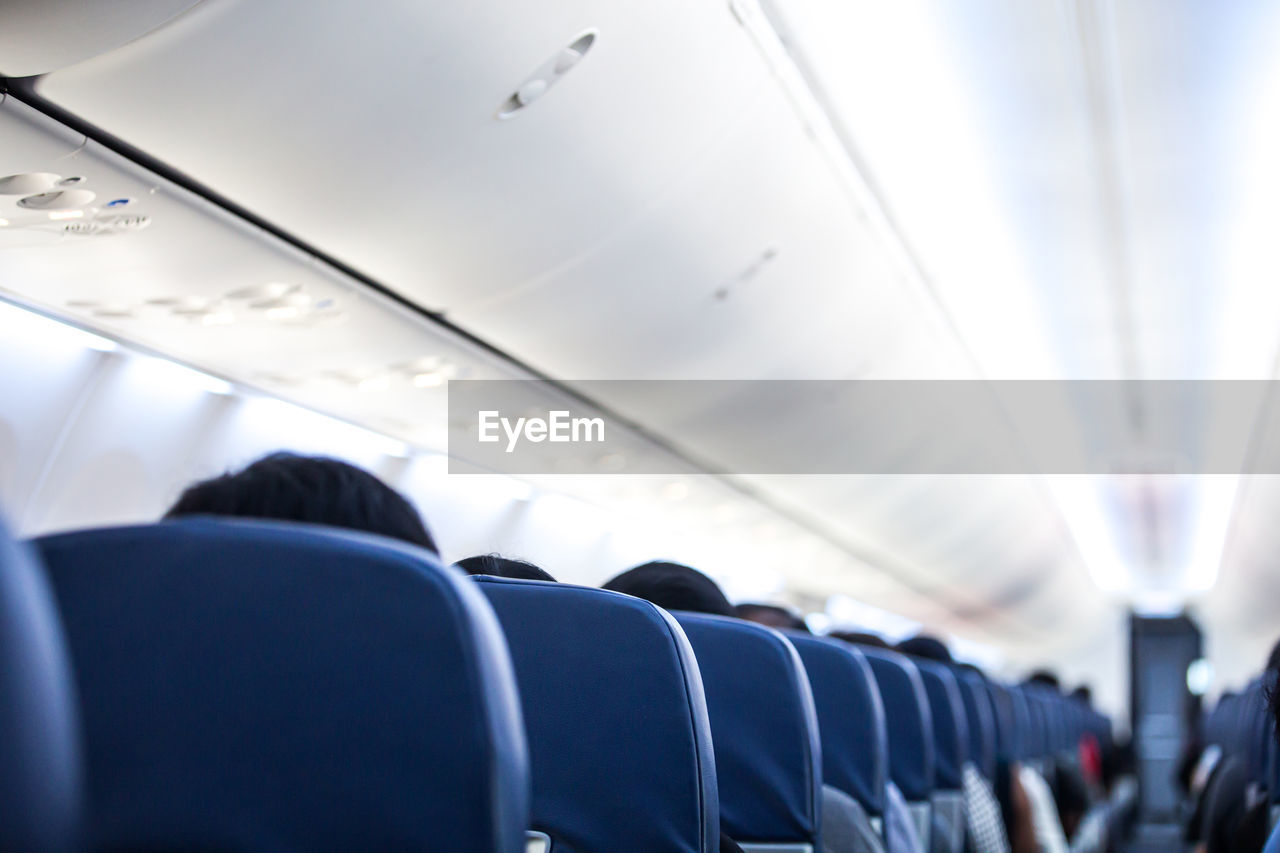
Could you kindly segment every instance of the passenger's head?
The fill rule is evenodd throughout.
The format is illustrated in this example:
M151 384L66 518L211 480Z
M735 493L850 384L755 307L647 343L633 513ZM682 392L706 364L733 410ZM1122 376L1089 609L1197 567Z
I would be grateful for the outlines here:
M405 497L367 471L340 460L279 452L263 457L238 472L224 474L189 486L165 515L166 519L200 514L315 523L373 533L400 539L438 554L438 550L420 515Z
M845 631L833 631L826 634L831 638L854 644L884 649L892 648L884 639L877 635L863 632Z
M1081 700L1087 705L1092 706L1092 693L1091 688L1087 685L1080 685L1073 690L1070 695L1074 698Z
M1055 692L1060 690L1060 681L1056 675L1048 670L1044 669L1039 669L1030 674L1024 683L1029 684L1034 684L1052 688Z
M470 575L484 575L511 578L555 582L555 578L539 567L527 561L503 557L497 554L488 554L468 557L453 564Z
M740 618L773 628L809 632L808 626L801 617L786 608L774 605L761 603L742 603L735 606L736 615Z
M932 636L921 634L898 643L897 650L902 653L910 656L947 663L952 663L953 659L948 647L939 639Z
M717 584L703 573L684 565L669 562L653 561L635 567L618 575L606 583L603 588L643 598L668 610L682 610L726 616L736 616L735 610Z

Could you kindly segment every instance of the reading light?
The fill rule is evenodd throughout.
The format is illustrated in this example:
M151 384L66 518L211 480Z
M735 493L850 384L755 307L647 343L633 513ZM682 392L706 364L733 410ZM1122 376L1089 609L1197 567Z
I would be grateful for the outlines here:
M83 210L58 210L48 212L48 218L55 221L81 218L85 215Z
M593 30L584 33L543 63L525 79L499 108L497 117L503 119L509 118L540 98L567 73L579 64L596 40L596 34Z

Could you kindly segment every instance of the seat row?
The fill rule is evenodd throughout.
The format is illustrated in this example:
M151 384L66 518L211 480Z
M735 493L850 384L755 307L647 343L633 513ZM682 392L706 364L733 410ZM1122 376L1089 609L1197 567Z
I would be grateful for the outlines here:
M1270 692L1276 689L1277 671L1270 667L1237 693L1227 692L1201 717L1198 742L1201 749L1189 783L1195 804L1194 814L1189 817L1188 837L1205 843L1211 849L1261 850L1264 835L1280 826L1280 770L1275 723L1268 707ZM1280 848L1280 830L1274 843Z
M377 537L305 525L193 519L0 543L1 739L13 747L0 762L0 846L6 849L179 848L262 850L396 849L576 853L716 853L722 831L748 850L815 851L835 824L832 809L853 808L884 839L895 790L905 798L918 835L963 851L965 767L994 780L999 762L1070 763L1082 738L1108 739L1107 719L1052 690L1002 685L971 669L717 616L665 611L646 601L595 588L490 577L466 578L420 550Z

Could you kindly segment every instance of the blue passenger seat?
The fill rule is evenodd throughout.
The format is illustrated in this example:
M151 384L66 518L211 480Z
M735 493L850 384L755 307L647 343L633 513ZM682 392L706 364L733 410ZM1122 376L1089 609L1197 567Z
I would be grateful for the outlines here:
M7 531L0 525L0 850L54 853L78 849L83 785L74 681L63 633L45 576L27 549L12 540Z
M528 815L527 757L515 683L503 637L492 611L468 580L419 549L379 537L298 524L194 519L56 535L36 540L62 612L83 708L91 846L96 849L311 850L404 849L523 852Z
M967 716L959 686L953 673L948 665L928 660L915 660L927 695L933 724L935 755L935 787L931 800L935 814L941 817L947 832L945 840L947 849L953 853L962 853L965 836L964 792L963 772L969 757L970 743Z
M969 726L970 749L969 755L979 772L990 782L995 780L996 770L996 726L984 676L972 670L958 669L957 676Z
M809 677L819 724L824 788L833 788L854 800L865 813L875 834L883 837L883 817L888 756L887 735L883 706L876 682L864 655L854 646L838 641L789 631L786 635L797 651ZM824 799L824 831L833 827L834 815L828 814L833 798ZM828 847L835 847L832 837L826 837Z
M555 853L716 853L719 842L716 767L699 667L681 629L667 612L644 600L604 590L551 583L482 576L474 579L492 605L507 636L520 688L528 734L533 785L532 827L546 836Z
M884 703L889 737L890 777L901 791L910 808L920 837L927 845L932 833L932 817L931 800L935 784L935 761L933 723L929 702L918 668L905 656L891 651L869 647L863 649L875 676Z
M721 825L744 849L777 849L766 845L787 845L783 850L820 850L821 751L815 707L806 671L794 647L781 633L757 624L720 616L679 612L675 614L694 650L702 676L713 735L720 797Z

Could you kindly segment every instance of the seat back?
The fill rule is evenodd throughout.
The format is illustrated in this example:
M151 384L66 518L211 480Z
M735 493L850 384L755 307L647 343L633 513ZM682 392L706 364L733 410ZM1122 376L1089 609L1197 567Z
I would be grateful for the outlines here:
M1027 700L1022 690L1015 686L1004 686L1004 693L1007 697L1012 709L1012 719L1014 727L1014 750L1013 757L1022 762L1026 762L1032 759L1036 747L1032 725L1031 715Z
M678 611L675 615L692 645L702 676L714 740L719 789L722 828L746 849L762 844L785 845L774 850L817 850L820 842L821 751L815 707L805 667L792 644L779 632L744 620Z
M1217 745L1228 751L1232 722L1235 718L1235 712L1237 708L1238 697L1233 693L1222 697L1211 712L1206 723L1206 738L1208 743Z
M888 756L887 734L883 703L869 664L859 649L847 643L788 631L787 636L798 652L809 678L818 720L821 744L823 782L853 797L873 819L883 815Z
M965 708L970 744L969 754L976 767L989 781L995 779L996 767L996 724L984 677L979 673L971 670L957 669L957 676Z
M963 766L969 759L969 736L967 716L957 681L950 668L943 664L927 660L915 660L926 694L933 724L935 764L935 788L955 790L963 789Z
M1048 720L1042 697L1042 689L1029 685L1024 685L1011 688L1020 699L1026 713L1027 726L1024 735L1024 759L1037 769L1042 775L1047 776L1049 771L1049 760L1051 753L1049 745Z
M376 537L308 525L199 519L56 535L36 540L63 616L83 707L91 846L100 849L447 849L453 851L523 851L528 815L527 757L514 679L502 634L488 605L466 579L417 548Z
M1015 718L1012 700L1006 687L998 682L988 680L984 682L996 727L996 753L998 761L1005 762L1019 761L1022 753L1020 731Z
M77 849L83 788L76 699L73 675L61 626L45 576L28 549L13 541L0 525L0 744L0 850L48 852Z
M935 763L933 723L928 698L917 666L905 656L892 651L869 647L863 649L874 674L885 706L890 756L890 776L910 805L921 839L928 839L931 833L931 799L935 784Z
M931 800L935 813L939 815L947 832L945 840L947 848L955 853L963 850L965 833L964 790L963 774L965 765L969 760L969 742L968 721L958 683L950 667L939 662L928 660L913 660L920 674L928 699L934 729L935 787Z
M550 837L553 853L594 853L607 850L622 853L716 853L719 842L716 763L698 663L679 625L666 612L646 601L601 589L484 576L474 579L497 613L507 637L519 683L529 741L533 786L532 827Z

